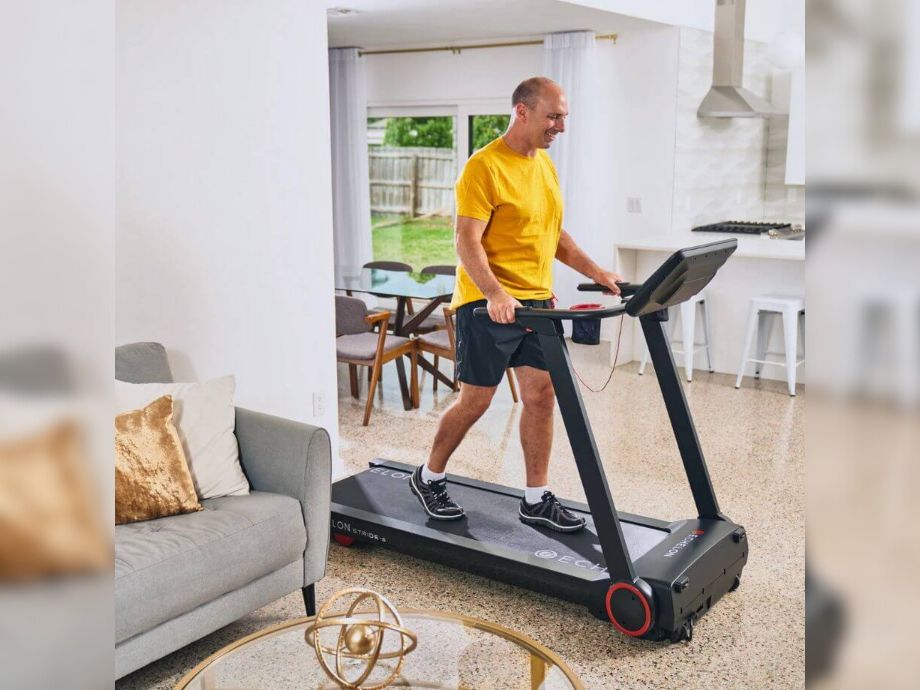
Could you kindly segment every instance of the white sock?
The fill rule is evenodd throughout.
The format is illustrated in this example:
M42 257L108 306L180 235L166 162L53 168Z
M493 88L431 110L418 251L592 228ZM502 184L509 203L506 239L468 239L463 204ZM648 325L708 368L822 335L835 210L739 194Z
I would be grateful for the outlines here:
M548 486L532 487L529 486L525 488L525 502L531 505L533 505L541 502L543 493L548 490Z
M436 473L431 471L428 467L426 462L423 466L421 474L423 481L427 482L431 482L440 480L445 478L447 472Z

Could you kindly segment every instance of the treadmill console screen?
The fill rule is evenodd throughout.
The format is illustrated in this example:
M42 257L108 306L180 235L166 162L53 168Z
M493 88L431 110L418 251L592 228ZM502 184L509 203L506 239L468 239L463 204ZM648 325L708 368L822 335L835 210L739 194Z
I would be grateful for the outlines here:
M728 258L737 249L737 238L724 240L679 250L670 256L637 290L626 306L627 313L635 317L655 312L685 301L705 288Z

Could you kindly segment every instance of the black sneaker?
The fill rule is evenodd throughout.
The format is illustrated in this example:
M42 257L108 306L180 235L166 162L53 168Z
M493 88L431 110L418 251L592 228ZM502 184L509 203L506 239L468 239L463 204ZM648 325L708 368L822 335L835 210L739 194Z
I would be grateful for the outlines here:
M447 492L447 481L443 479L431 482L427 482L422 479L422 466L418 466L410 478L410 486L412 491L418 498L429 517L436 520L454 520L462 518L464 514L463 508L451 500Z
M546 527L553 530L563 532L573 532L582 529L586 523L585 519L577 516L561 505L552 492L545 491L540 502L536 504L529 504L522 498L519 510L520 519L523 523Z

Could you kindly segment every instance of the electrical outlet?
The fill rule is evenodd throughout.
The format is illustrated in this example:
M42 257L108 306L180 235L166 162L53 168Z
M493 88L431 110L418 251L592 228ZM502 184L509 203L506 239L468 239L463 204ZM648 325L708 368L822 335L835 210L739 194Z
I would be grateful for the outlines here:
M313 392L313 417L319 417L325 415L325 395L322 391Z
M641 214L642 208L641 197L627 197L627 211L630 213L634 213Z

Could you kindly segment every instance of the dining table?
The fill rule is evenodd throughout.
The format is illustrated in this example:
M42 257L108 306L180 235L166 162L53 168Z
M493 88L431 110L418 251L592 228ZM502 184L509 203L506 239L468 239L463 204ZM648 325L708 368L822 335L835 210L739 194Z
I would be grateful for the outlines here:
M408 338L415 335L420 325L441 305L450 301L454 290L455 276L446 275L341 265L335 265L335 289L348 293L363 293L396 300L397 307L392 327L394 335ZM412 409L412 402L402 360L397 360L397 370L404 409ZM418 365L453 389L453 381L442 372L431 362L419 354L417 358ZM410 314L410 300L426 300L427 304Z

